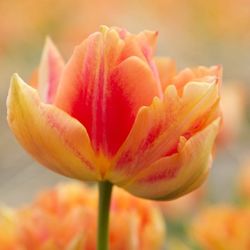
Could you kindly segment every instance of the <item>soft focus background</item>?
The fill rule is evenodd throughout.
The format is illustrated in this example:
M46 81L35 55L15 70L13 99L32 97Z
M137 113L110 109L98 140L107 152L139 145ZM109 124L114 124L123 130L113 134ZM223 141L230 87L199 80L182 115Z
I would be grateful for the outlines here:
M51 186L66 179L51 172L40 166L31 159L18 144L8 128L6 121L6 98L9 85L9 80L12 73L17 72L25 79L29 79L31 72L39 62L45 38L48 34L58 46L66 60L75 46L90 33L98 29L101 24L124 27L133 32L138 32L144 29L159 30L159 40L157 54L171 57L175 59L179 69L201 65L209 66L216 64L222 64L224 69L224 86L222 91L223 107L225 119L224 128L218 140L218 146L215 153L216 159L207 184L206 199L212 202L229 202L235 200L235 180L250 151L250 103L250 4L250 0L212 0L208 1L192 0L177 1L173 0L153 0L135 1L129 0L119 1L111 0L101 1L93 0L89 1L77 0L65 1L55 1L49 0L37 1L25 0L21 1L9 0L0 0L0 144L0 202L13 206L21 205L31 200L34 195L44 187Z

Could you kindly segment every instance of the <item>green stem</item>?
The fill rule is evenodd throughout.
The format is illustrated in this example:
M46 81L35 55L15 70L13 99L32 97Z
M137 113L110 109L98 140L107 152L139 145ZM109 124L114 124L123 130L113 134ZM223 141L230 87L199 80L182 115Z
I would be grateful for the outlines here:
M97 246L97 250L108 250L109 248L109 214L110 204L112 192L112 185L110 182L104 181L106 182L100 182L98 183L99 191L99 196L98 217L98 229Z

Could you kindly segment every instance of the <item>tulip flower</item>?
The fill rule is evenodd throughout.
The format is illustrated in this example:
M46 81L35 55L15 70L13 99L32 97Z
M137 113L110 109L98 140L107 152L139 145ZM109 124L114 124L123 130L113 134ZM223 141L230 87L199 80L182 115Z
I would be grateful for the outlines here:
M244 250L248 250L250 245L250 236L249 232L250 218L250 212L249 208L239 208L223 205L218 206L210 207L200 213L195 219L191 228L191 232L197 241L204 250L233 250L237 249Z
M22 209L18 209L10 214L11 209L0 210L0 242L1 250L7 250L11 249L20 250L26 249L33 250L59 250L63 249L68 250L96 250L95 234L97 215L97 189L88 187L77 183L60 184L56 187L40 193L36 199L29 205ZM132 196L117 188L114 190L114 194L111 205L111 214L112 222L110 226L109 242L111 250L161 250L163 246L165 237L165 226L164 221L159 211L153 202L142 200ZM5 223L1 223L2 216ZM11 224L11 232L10 230L8 224Z
M145 31L134 35L122 29L102 26L100 31L92 34L77 47L66 65L53 43L47 41L37 75L32 81L33 87L28 85L17 74L13 76L7 102L8 110L8 122L17 139L30 154L43 165L60 174L81 180L99 181L101 204L100 212L105 213L108 209L112 184L118 185L134 195L148 199L167 200L179 197L197 188L207 176L211 163L211 153L220 123L219 100L219 91L221 70L219 66L208 68L202 67L176 72L172 61L165 58L153 58L158 32ZM101 216L104 220L100 224L106 224L108 216Z

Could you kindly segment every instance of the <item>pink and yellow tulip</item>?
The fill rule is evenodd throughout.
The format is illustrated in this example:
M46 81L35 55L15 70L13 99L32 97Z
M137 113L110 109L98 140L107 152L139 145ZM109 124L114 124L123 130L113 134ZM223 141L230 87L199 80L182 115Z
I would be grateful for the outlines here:
M96 228L97 212L97 189L88 187L77 183L70 184L65 184L41 193L32 204L24 208L13 211L10 209L4 209L0 210L0 242L1 250L22 250L26 249L33 250L96 250L96 236L95 232ZM165 234L165 226L164 221L159 211L153 202L142 200L134 197L117 188L118 189L114 189L114 194L111 205L111 220L109 237L110 245L110 250L161 250L164 244Z
M9 124L17 139L30 154L43 165L60 174L81 180L96 181L108 181L125 189L136 196L152 199L173 199L192 191L200 185L206 177L211 164L211 153L220 122L219 101L219 87L221 79L221 70L218 65L210 68L200 67L176 72L174 62L165 58L154 58L157 36L157 32L145 31L135 35L131 34L124 29L103 27L99 31L92 34L77 47L66 64L51 41L47 40L37 75L30 87L16 73L12 79L7 103Z

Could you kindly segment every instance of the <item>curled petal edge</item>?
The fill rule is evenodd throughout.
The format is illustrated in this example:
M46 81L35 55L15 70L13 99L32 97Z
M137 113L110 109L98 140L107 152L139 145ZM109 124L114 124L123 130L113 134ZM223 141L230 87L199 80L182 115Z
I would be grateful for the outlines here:
M215 83L191 82L185 87L183 96L179 96L174 85L169 85L165 92L165 97L162 102L159 98L155 98L150 106L141 108L138 113L134 124L126 140L119 150L115 158L114 164L109 170L107 178L121 185L146 168L160 158L175 153L171 150L177 145L180 138L183 135L197 123L201 119L208 118L203 121L204 125L200 130L204 128L220 115L216 115L219 100L218 89L218 85ZM211 121L211 113L215 113L213 118ZM163 153L167 151L168 153Z
M137 176L134 176L133 180L129 180L128 183L124 183L121 187L134 195L144 198L156 200L168 200L175 199L194 190L200 186L206 178L211 166L212 158L212 150L220 125L220 118L218 118L204 129L196 134L185 142L180 143L179 152L171 156L161 158L149 166Z

